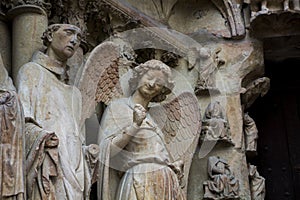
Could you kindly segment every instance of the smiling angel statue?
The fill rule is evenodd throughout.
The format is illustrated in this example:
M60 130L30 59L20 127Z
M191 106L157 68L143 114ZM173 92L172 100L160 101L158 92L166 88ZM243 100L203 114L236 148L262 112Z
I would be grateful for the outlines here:
M133 199L137 200L148 199L173 200L183 200L187 198L187 187L189 170L194 152L197 147L201 125L200 116L200 111L197 99L192 92L182 92L170 98L166 98L171 94L175 84L173 80L172 71L167 65L158 60L149 60L130 70L131 74L128 79L129 91L126 95L119 90L120 80L118 70L122 65L122 53L117 45L112 42L104 42L94 49L86 63L81 82L81 91L86 94L86 102L106 102L107 106L102 116L99 133L99 141L100 149L98 183L98 199L102 200L125 199ZM85 86L96 85L92 82L98 83L93 89ZM85 112L89 112L86 108Z

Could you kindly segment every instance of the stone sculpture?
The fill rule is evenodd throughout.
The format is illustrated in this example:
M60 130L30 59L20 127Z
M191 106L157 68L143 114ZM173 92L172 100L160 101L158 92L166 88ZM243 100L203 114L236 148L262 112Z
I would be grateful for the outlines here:
M250 1L246 1L246 3L250 3L251 11L251 18L255 18L257 15L261 14L265 14L269 12L268 4L281 3L283 7L282 10L287 11L290 9L289 2L289 0L250 0L252 1L248 0Z
M272 8L270 11L269 7L273 8L276 7L276 9L279 5L279 11L288 11L292 10L296 11L300 11L300 5L299 0L295 0L291 1L292 5L291 7L290 5L290 1L288 0L251 0L253 1L248 0L244 2L250 4L251 12L251 19L253 19L257 16L261 14L266 14L271 11L272 11Z
M244 110L248 109L254 102L258 97L262 97L266 95L269 90L270 86L270 79L267 77L262 77L257 79L256 79L248 84L245 88L242 89L241 96L241 102Z
M250 117L248 113L245 113L244 116L243 120L244 126L245 144L245 148L248 154L249 153L253 152L255 153L257 148L258 130L256 126L255 121Z
M67 67L66 62L74 53L79 46L81 38L81 31L78 27L68 24L52 24L44 33L42 39L47 48L45 52L38 52L33 55L32 61L22 66L20 69L17 80L18 91L23 105L26 122L26 149L27 195L29 199L88 199L91 182L91 170L88 165L86 158L90 148L85 148L85 138L84 127L79 126L79 122L81 117L81 95L79 90L73 86L67 85L68 80ZM97 150L97 146L93 145L91 150Z
M248 165L249 169L250 187L251 194L251 198L254 200L264 200L265 198L265 179L261 176L259 174L257 170L256 166L252 165Z
M168 103L161 105L157 105L153 102L163 102L172 90L174 84L171 78L171 69L159 60L149 60L133 69L133 75L129 80L129 84L131 92L129 97L122 98L111 101L106 109L101 122L99 134L100 152L98 192L98 199L104 200L115 199L139 199L159 197L159 199L186 199L186 184L192 157L197 145L199 136L200 124L199 110L196 97L194 97L192 93L184 92Z
M21 200L25 200L25 169L24 162L25 158L24 153L24 119L22 107L17 95L16 90L3 64L2 59L0 53L0 156L1 160L0 169L0 199L5 200L15 200L13 199Z
M212 102L207 106L204 117L203 118L203 122L202 134L204 138L204 140L209 141L223 141L227 143L233 144L231 139L230 132L230 128L226 119L225 118L222 106L221 106L220 102L216 101L217 102Z
M197 67L199 71L198 78L196 85L195 92L197 94L201 94L218 93L220 92L218 88L216 86L216 76L219 67L225 64L225 61L219 57L219 54L222 48L218 48L212 52L207 48L201 47L203 48L192 48L192 49L188 54L189 66L190 64L189 68L193 67Z
M231 171L229 165L227 161L217 156L211 156L208 160L208 172L210 180L208 180L203 183L204 189L204 199L220 200L223 199L240 199L239 196L239 182Z

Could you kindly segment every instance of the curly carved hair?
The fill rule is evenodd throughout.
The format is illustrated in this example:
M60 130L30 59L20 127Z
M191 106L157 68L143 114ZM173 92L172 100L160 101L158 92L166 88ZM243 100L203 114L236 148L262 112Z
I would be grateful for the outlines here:
M49 38L52 38L52 34L60 29L61 27L66 26L72 26L78 28L78 29L81 33L81 29L78 27L74 25L70 24L51 24L53 25L49 25L47 29L44 32L41 38L43 40L43 44L47 47L50 45L51 41L49 41Z
M133 75L129 80L129 85L131 94L137 89L139 81L145 73L149 71L150 70L159 70L163 72L166 76L167 77L166 84L163 88L161 93L154 97L151 101L152 102L161 102L166 99L167 95L171 93L171 92L174 87L174 82L172 79L172 74L171 69L167 65L162 62L158 60L153 59L141 64L133 69Z
M49 35L50 36L60 28L62 27L62 24L53 24L49 26L48 27L44 32L41 38L43 40L43 44L47 47L50 45L51 41L49 41L48 37L49 39Z

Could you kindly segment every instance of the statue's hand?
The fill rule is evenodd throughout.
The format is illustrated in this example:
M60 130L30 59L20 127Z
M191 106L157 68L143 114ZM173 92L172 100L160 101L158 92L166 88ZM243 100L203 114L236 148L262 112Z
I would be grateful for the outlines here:
M141 125L143 121L146 117L147 112L145 108L141 105L140 104L136 104L134 107L133 116L133 122L137 124L139 126Z
M0 104L5 104L6 102L10 97L10 93L6 91L0 91Z
M55 135L52 136L46 140L45 144L45 148L46 147L50 148L57 147L59 143L58 137Z

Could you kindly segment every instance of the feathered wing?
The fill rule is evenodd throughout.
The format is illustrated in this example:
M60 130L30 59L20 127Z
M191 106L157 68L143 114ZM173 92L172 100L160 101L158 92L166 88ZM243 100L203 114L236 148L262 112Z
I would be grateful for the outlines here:
M84 124L85 119L89 118L94 111L97 103L102 102L108 104L113 98L122 96L122 93L119 80L119 68L118 68L120 56L121 53L119 47L113 42L108 41L102 43L93 49L87 60L85 64L80 78L78 83L78 87L81 92L82 96L82 111L81 124Z
M164 134L167 149L172 157L173 162L181 160L184 162L184 182L187 183L188 176L191 163L194 153L197 147L201 129L201 121L200 110L199 106L198 101L194 94L190 92L183 92L178 96L170 102L159 106L152 107L149 111L151 115L161 129Z

